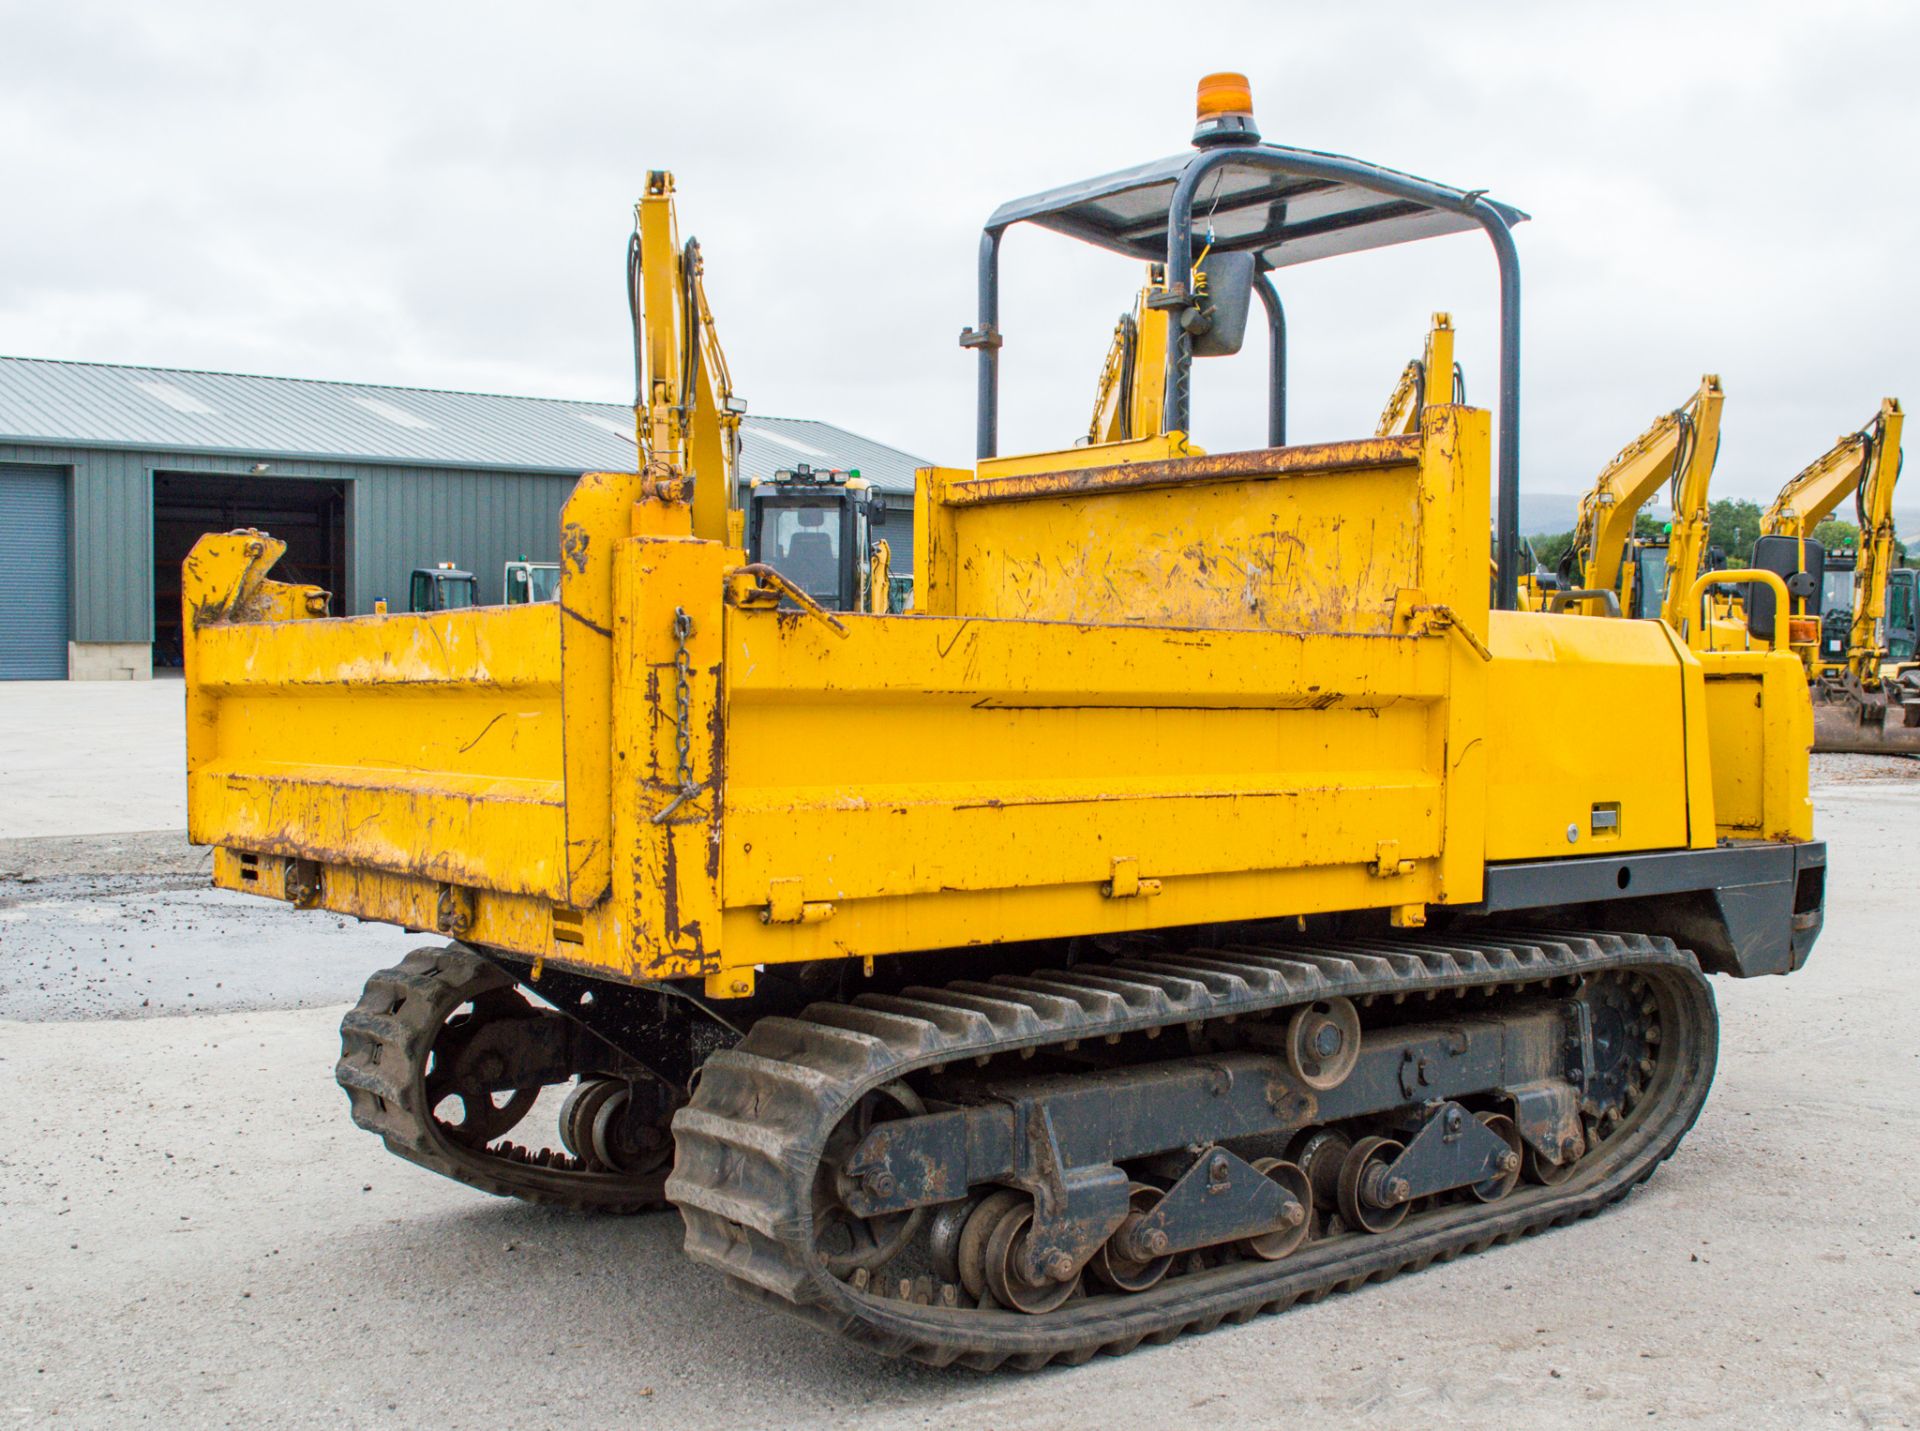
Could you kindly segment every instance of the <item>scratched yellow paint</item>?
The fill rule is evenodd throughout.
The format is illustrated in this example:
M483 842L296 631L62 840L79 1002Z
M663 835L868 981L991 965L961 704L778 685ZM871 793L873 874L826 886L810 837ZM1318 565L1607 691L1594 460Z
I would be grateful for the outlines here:
M1487 860L1592 852L1565 835L1608 801L1624 811L1612 849L1680 848L1714 841L1718 800L1736 832L1804 829L1790 773L1798 717L1759 656L1715 667L1654 624L1489 612L1485 553L1490 459L1486 413L1429 406L1413 435L1240 458L1143 449L1136 464L1078 460L923 473L919 485L920 615L819 617L729 601L742 552L696 536L687 504L622 473L585 478L563 513L561 600L555 605L343 620L311 620L303 593L266 577L277 544L253 534L204 538L188 563L189 817L195 837L218 846L217 883L284 898L290 860L314 862L321 906L416 927L442 926L476 943L622 978L702 977L714 994L750 993L758 966L1017 939L1373 907L1416 921L1426 907L1478 900ZM1768 773L1751 793L1721 761L1764 757ZM1758 686L1759 705L1739 707L1735 682Z

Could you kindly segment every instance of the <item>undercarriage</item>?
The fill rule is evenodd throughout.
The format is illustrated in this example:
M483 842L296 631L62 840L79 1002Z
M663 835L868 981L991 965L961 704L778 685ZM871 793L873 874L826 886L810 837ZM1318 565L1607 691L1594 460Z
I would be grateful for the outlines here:
M1671 1152L1705 1100L1717 1050L1713 998L1693 957L1667 940L1633 934L1507 933L1207 943L1144 939L994 976L825 999L725 1025L679 990L621 989L494 961L460 947L421 951L377 976L344 1025L340 1074L358 1121L403 1156L489 1192L586 1209L631 1212L676 1203L687 1223L687 1251L746 1290L882 1351L940 1364L1031 1367L1119 1352L1344 1290L1587 1215L1623 1196ZM511 1139L538 1104L553 1110L557 1146L533 1150Z

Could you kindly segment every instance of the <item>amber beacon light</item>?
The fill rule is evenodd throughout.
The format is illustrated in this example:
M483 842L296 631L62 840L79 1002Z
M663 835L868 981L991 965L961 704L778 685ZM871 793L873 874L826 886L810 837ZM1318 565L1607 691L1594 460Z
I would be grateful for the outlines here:
M1260 136L1253 117L1250 83L1244 74L1220 71L1203 77L1198 84L1196 103L1196 126L1193 142L1202 147L1216 144L1257 142Z

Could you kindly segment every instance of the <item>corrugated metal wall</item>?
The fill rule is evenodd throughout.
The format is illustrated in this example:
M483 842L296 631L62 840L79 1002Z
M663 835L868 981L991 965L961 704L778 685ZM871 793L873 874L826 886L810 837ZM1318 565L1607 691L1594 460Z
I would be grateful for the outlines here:
M272 472L251 479L267 483L283 477L343 480L349 484L348 535L351 613L365 613L380 595L404 605L408 574L414 566L452 560L477 573L483 602L501 600L502 566L509 559L558 560L559 513L574 481L566 476L270 459ZM253 460L244 457L0 444L0 463L46 464L71 470L74 558L73 639L80 642L143 642L153 639L152 474L156 471L249 474Z

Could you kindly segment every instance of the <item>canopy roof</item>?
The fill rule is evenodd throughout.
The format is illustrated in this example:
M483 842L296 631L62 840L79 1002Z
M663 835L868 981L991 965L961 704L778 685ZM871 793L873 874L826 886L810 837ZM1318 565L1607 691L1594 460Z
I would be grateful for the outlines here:
M1449 188L1397 171L1335 155L1265 144L1235 147L1249 162L1226 161L1202 179L1192 205L1195 242L1204 242L1210 228L1215 249L1255 251L1269 269L1481 227L1470 210L1481 192ZM987 230L994 232L1028 221L1131 257L1153 261L1167 258L1169 209L1181 175L1211 152L1192 148L1184 153L1004 204L989 218ZM1527 219L1527 214L1508 205L1492 204L1509 226Z

